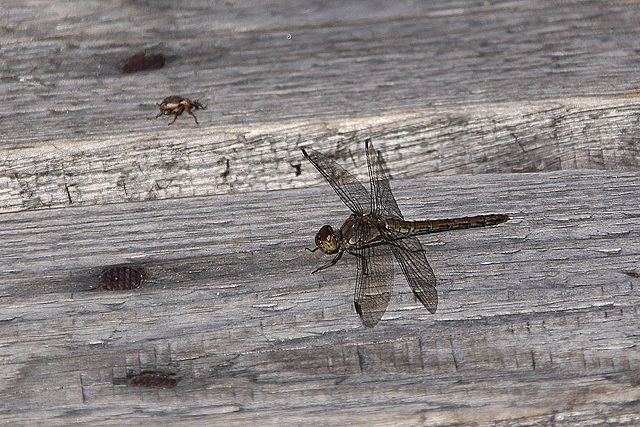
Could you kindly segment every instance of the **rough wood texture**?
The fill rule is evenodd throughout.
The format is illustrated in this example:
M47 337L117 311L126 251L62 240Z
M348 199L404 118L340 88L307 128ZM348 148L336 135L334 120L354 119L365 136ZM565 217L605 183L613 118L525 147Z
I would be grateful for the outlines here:
M640 94L637 82L640 5L630 1L507 2L446 0L423 2L351 2L65 1L7 1L2 4L0 145L0 423L77 424L357 424L378 425L475 423L558 424L640 424L639 296ZM326 259L304 251L321 225L343 221L347 211L298 150L306 144L328 153L366 179L362 140L372 137L389 165L400 206L408 219L508 212L514 219L497 227L422 237L439 282L441 305L434 316L421 307L399 276L388 312L374 330L363 328L352 306L354 263L350 258L322 274L308 274ZM140 289L115 293L98 289L101 270L113 265L131 265L144 269L146 284ZM199 127L185 114L169 128L167 116L150 122L161 99L174 94L202 100L209 108L198 112ZM165 68L126 75L119 69L132 54L145 50L166 55Z
M441 303L437 314L429 315L398 276L388 312L376 329L363 328L352 304L355 264L350 258L329 270L312 276L309 271L327 259L304 250L321 224L341 221L347 212L328 187L200 198L20 212L1 216L2 257L14 268L1 276L3 362L1 369L4 422L30 419L89 422L117 420L133 421L140 411L167 422L207 420L216 424L273 422L358 423L467 423L499 420L539 422L638 418L638 280L640 249L637 222L640 210L629 198L640 193L639 173L565 173L447 177L402 186L395 191L407 218L506 212L514 219L500 226L430 235L422 238L439 281ZM146 270L147 286L134 291L110 292L96 289L102 267L134 264ZM126 379L145 370L173 374L180 382L173 388L132 387Z
M247 3L187 2L57 2L5 2L8 13L2 58L4 102L0 103L0 120L5 149L0 158L0 209L6 211L77 204L87 205L307 186L309 175L297 176L295 166L300 163L299 144L310 144L345 156L369 136L386 152L390 166L401 178L416 178L428 173L528 172L576 168L639 169L640 107L636 74L640 7L630 2L398 2L374 7L368 2ZM156 103L171 94L180 94L209 103L198 128L187 115L168 128L168 118L146 121L157 113ZM132 54L146 49L166 54L165 68L142 73L123 74L120 68Z

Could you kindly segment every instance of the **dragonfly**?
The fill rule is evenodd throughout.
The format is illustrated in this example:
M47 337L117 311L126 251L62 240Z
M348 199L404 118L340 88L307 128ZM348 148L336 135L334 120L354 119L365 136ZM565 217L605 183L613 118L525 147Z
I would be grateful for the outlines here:
M448 219L413 221L405 220L392 193L386 167L381 153L375 150L371 140L367 138L365 147L370 183L370 191L350 173L326 155L310 148L302 148L303 154L326 180L346 206L351 210L351 214L338 230L325 224L315 236L316 247L312 250L334 255L330 262L314 270L312 274L336 265L345 252L354 255L357 261L357 272L354 296L354 307L365 327L375 327L386 311L391 295L391 287L394 275L393 257L400 266L409 285L416 297L430 313L435 314L438 303L435 275L427 260L423 247L416 235L459 229L497 225L511 219L505 214L494 214Z

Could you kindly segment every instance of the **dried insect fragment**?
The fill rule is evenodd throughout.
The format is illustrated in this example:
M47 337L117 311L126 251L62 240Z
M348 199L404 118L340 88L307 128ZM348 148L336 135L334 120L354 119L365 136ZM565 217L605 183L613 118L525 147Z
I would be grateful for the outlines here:
M225 179L226 179L230 172L230 160L226 158L223 158L224 161L226 161L226 167L224 171L219 176Z
M145 278L144 270L126 266L118 266L109 268L103 271L100 276L100 284L103 289L108 290L127 290L140 287L143 283Z
M301 174L301 163L296 163L296 164L289 162L290 166L295 169L295 172L296 176L300 176Z
M149 70L161 68L165 65L165 59L164 55L160 54L148 54L144 51L133 55L128 60L126 64L122 68L123 73L132 73Z
M155 119L163 115L174 115L174 119L168 124L170 125L174 123L178 117L185 111L192 116L197 124L199 124L196 115L190 110L207 109L200 102L191 100L180 96L168 96L159 104L158 104L160 111L154 118Z
M138 375L134 376L129 379L129 383L131 386L144 387L172 387L176 386L179 380L172 375L159 372L144 371Z

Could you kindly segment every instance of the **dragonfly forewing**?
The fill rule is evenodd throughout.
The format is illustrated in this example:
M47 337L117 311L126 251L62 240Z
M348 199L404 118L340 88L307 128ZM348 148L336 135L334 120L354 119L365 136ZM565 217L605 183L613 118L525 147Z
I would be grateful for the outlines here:
M325 155L315 150L308 148L302 149L304 155L324 177L343 202L353 213L370 213L372 204L370 192L350 173Z
M387 172L384 161L380 152L375 150L371 142L368 138L365 142L368 168L370 179L372 198L373 202L372 211L387 217L398 219L403 219L403 216L392 193Z

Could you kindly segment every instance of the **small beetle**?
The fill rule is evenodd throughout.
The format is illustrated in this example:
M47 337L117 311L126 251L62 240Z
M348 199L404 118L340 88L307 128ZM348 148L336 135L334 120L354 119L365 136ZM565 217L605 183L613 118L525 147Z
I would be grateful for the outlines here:
M174 119L167 125L173 124L176 121L177 117L185 111L193 117L197 125L199 125L197 118L191 110L206 109L200 102L191 100L180 96L168 96L159 104L158 104L160 111L154 118L155 119L163 115L174 115Z

